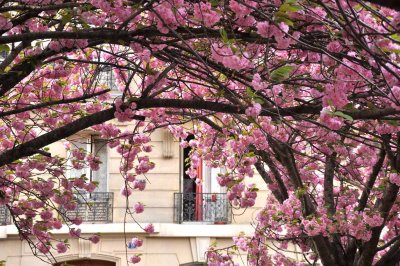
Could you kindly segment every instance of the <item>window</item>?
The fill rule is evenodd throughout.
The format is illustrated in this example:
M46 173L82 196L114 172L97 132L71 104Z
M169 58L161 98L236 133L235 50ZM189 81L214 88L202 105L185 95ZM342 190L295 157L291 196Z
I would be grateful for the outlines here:
M85 167L82 169L75 169L71 168L68 173L69 177L78 177L85 175L89 180L98 182L98 186L93 193L86 193L78 191L75 196L78 206L76 210L72 211L66 211L66 216L70 218L81 217L84 222L90 222L94 223L98 222L103 223L108 222L112 222L113 210L113 192L108 192L108 169L107 164L108 160L107 145L107 141L92 136L92 137L86 139L82 138L71 140L71 144L76 148L92 153L99 158L101 162L97 171L91 171L89 167Z
M121 96L129 81L129 86L131 90L135 90L138 88L138 84L142 82L142 77L136 74L136 71L132 70L137 68L137 65L133 64L134 65L127 65L126 68L122 68L116 69L109 65L98 65L97 70L96 80L97 84L102 86L111 90L111 96ZM118 77L118 82L116 81ZM121 87L123 88L121 91Z
M107 172L108 174L107 165L108 160L107 147L107 143L106 141L92 136L92 137L86 139L84 138L75 139L70 141L74 148L82 149L87 152L91 152L92 153L99 158L102 163L99 166L99 170L95 171L91 171L89 167L85 167L82 169L75 169L71 168L68 173L69 177L79 177L85 174L90 181L94 181L98 182L98 186L95 191L98 192L107 192L108 188L108 183Z
M218 174L226 172L225 168L211 168L206 165L205 162L202 162L201 174L202 184L200 184L202 196L198 196L201 206L198 216L201 216L203 221L211 221L224 223L228 222L228 216L229 207L228 209L229 204L226 197L226 188L219 185L217 181Z
M201 182L196 184L195 180L189 177L186 172L190 166L186 164L191 148L185 148L182 152L181 165L181 193L175 193L175 221L180 223L183 222L198 222L221 223L229 223L231 218L230 204L229 204L226 193L226 188L219 185L217 181L218 174L226 172L224 168L212 168L207 166L205 162L202 162L200 167L197 170L197 175Z
M112 68L113 67L107 66L101 66L103 67L98 67L99 70L98 75L98 82L99 84L104 86L107 88L111 89L112 93L120 93L117 89L116 85L115 78Z

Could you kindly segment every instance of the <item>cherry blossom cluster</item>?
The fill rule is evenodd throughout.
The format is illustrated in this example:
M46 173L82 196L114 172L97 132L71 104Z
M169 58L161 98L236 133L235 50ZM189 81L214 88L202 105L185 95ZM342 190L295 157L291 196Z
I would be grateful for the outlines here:
M52 155L45 146L59 140L54 136L79 127L72 135L88 126L121 155L120 171L124 183L120 195L128 200L147 186L143 176L155 167L146 154L151 152L150 137L156 128L168 127L183 148L190 147L190 164L187 174L201 185L200 164L227 170L217 177L218 184L227 188L227 197L234 206L248 208L255 205L258 191L251 179L258 173L266 183L269 192L265 206L257 216L255 235L234 238L236 246L248 255L249 265L302 265L282 255L293 243L305 254L304 261L309 264L344 265L344 257L356 265L370 265L375 262L392 263L399 221L399 167L400 54L400 12L363 1L248 0L208 1L161 0L136 4L131 1L89 0L76 1L48 0L9 1L0 8L1 49L6 53L0 68L0 156L14 158L12 162L3 163L0 169L0 205L9 209L22 237L43 253L67 251L68 243L54 238L49 231L70 225L70 237L80 237L79 217L66 219L61 210L73 210L78 206L73 194L79 191L93 192L97 186L83 176L67 177L67 171L89 168L95 172L101 163L97 155L68 145L70 160ZM208 253L209 265L235 265L233 255L214 248ZM131 214L145 211L141 202L130 203ZM105 122L113 118L135 129L123 131L114 123ZM336 255L335 259L322 252L327 245ZM105 69L111 69L107 83L102 79ZM140 255L129 258L131 263L139 263ZM151 234L155 227L148 225L143 229ZM98 242L98 236L91 236L92 242ZM132 245L140 246L136 239Z

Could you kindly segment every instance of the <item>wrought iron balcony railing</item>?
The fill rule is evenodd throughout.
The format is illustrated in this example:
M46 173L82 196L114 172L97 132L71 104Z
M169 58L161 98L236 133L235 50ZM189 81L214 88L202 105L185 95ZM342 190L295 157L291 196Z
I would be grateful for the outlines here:
M75 195L78 206L76 210L72 211L65 211L65 215L69 218L82 217L83 222L90 223L111 223L113 219L113 192L95 192L88 194L83 194L85 193Z
M227 223L231 223L231 207L227 197L226 193L174 193L174 222L180 223L185 222L207 222L221 224Z
M11 216L9 211L7 207L5 206L0 206L0 226L3 225L7 225L11 224Z

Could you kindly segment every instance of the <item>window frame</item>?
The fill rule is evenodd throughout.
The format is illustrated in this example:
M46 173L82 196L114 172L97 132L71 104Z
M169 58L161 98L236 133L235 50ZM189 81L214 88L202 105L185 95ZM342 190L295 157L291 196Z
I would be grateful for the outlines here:
M180 148L179 157L179 193L174 193L174 221L179 223L188 224L192 223L213 224L231 224L232 216L231 206L227 198L227 188L219 185L216 176L219 173L226 173L226 168L222 167L216 168L208 167L205 161L202 160L199 172L201 172L201 188L199 189L197 184L192 192L185 191L185 185L189 188L184 180L187 179L185 163L186 156L184 155L189 153L184 148ZM218 173L212 173L213 169L219 169ZM223 214L217 213L217 211L222 211ZM186 208L190 212L185 212Z
M98 137L97 135L90 134L88 135L72 139L68 139L68 142L74 145L73 143L81 143L86 144L85 151L93 154L97 156L94 152L95 148L96 139L104 141L106 156L105 155L106 161L101 163L106 165L106 169L105 173L106 177L104 179L106 183L104 191L98 191L97 188L94 192L110 192L109 185L109 149L106 140ZM71 171L80 171L76 169L73 169L71 159L72 154L69 150L67 153L67 169L66 174L68 178L72 178ZM86 178L91 182L96 180L93 179L93 173L96 172L91 170L89 166L85 166L82 170L81 168L82 174L86 174ZM73 149L77 148L76 144ZM101 169L97 170L101 172Z

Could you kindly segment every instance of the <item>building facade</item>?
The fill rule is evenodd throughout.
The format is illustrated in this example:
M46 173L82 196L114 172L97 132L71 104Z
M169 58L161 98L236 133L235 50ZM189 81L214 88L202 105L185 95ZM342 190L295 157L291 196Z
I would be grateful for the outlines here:
M140 179L148 180L144 191L135 191L129 198L128 207L132 208L134 203L139 202L145 204L145 212L134 216L135 221L126 214L127 203L125 197L121 196L120 191L124 181L119 172L120 156L115 150L110 148L88 130L72 137L68 140L81 148L94 150L103 162L98 172L85 172L93 180L99 181L99 186L94 193L77 195L78 210L69 214L74 217L78 214L85 220L80 226L83 237L100 232L101 240L97 245L83 239L69 239L70 248L67 253L59 254L54 253L54 266L64 262L77 266L86 265L110 265L121 266L128 265L127 258L134 254L142 254L141 261L136 265L161 266L200 265L206 261L205 252L212 243L216 242L218 247L227 247L233 244L232 237L242 233L251 234L254 229L252 223L258 210L265 203L266 187L260 177L256 176L251 180L260 190L255 206L247 209L232 209L226 197L226 190L218 185L215 176L224 169L209 168L203 164L201 174L203 183L197 185L185 175L185 161L188 151L179 147L179 143L167 130L161 129L153 133L151 143L153 150L149 154L150 160L156 164L155 168ZM20 240L16 228L10 222L9 215L4 209L0 209L0 261L4 260L7 266L43 266L48 264L35 257L27 243ZM68 157L64 145L60 142L50 145L50 153ZM128 244L133 236L144 239L143 245L137 249ZM155 232L151 234L144 234L142 228L149 223L154 223ZM54 232L56 237L66 238L68 234L67 227ZM118 124L122 131L130 125Z

